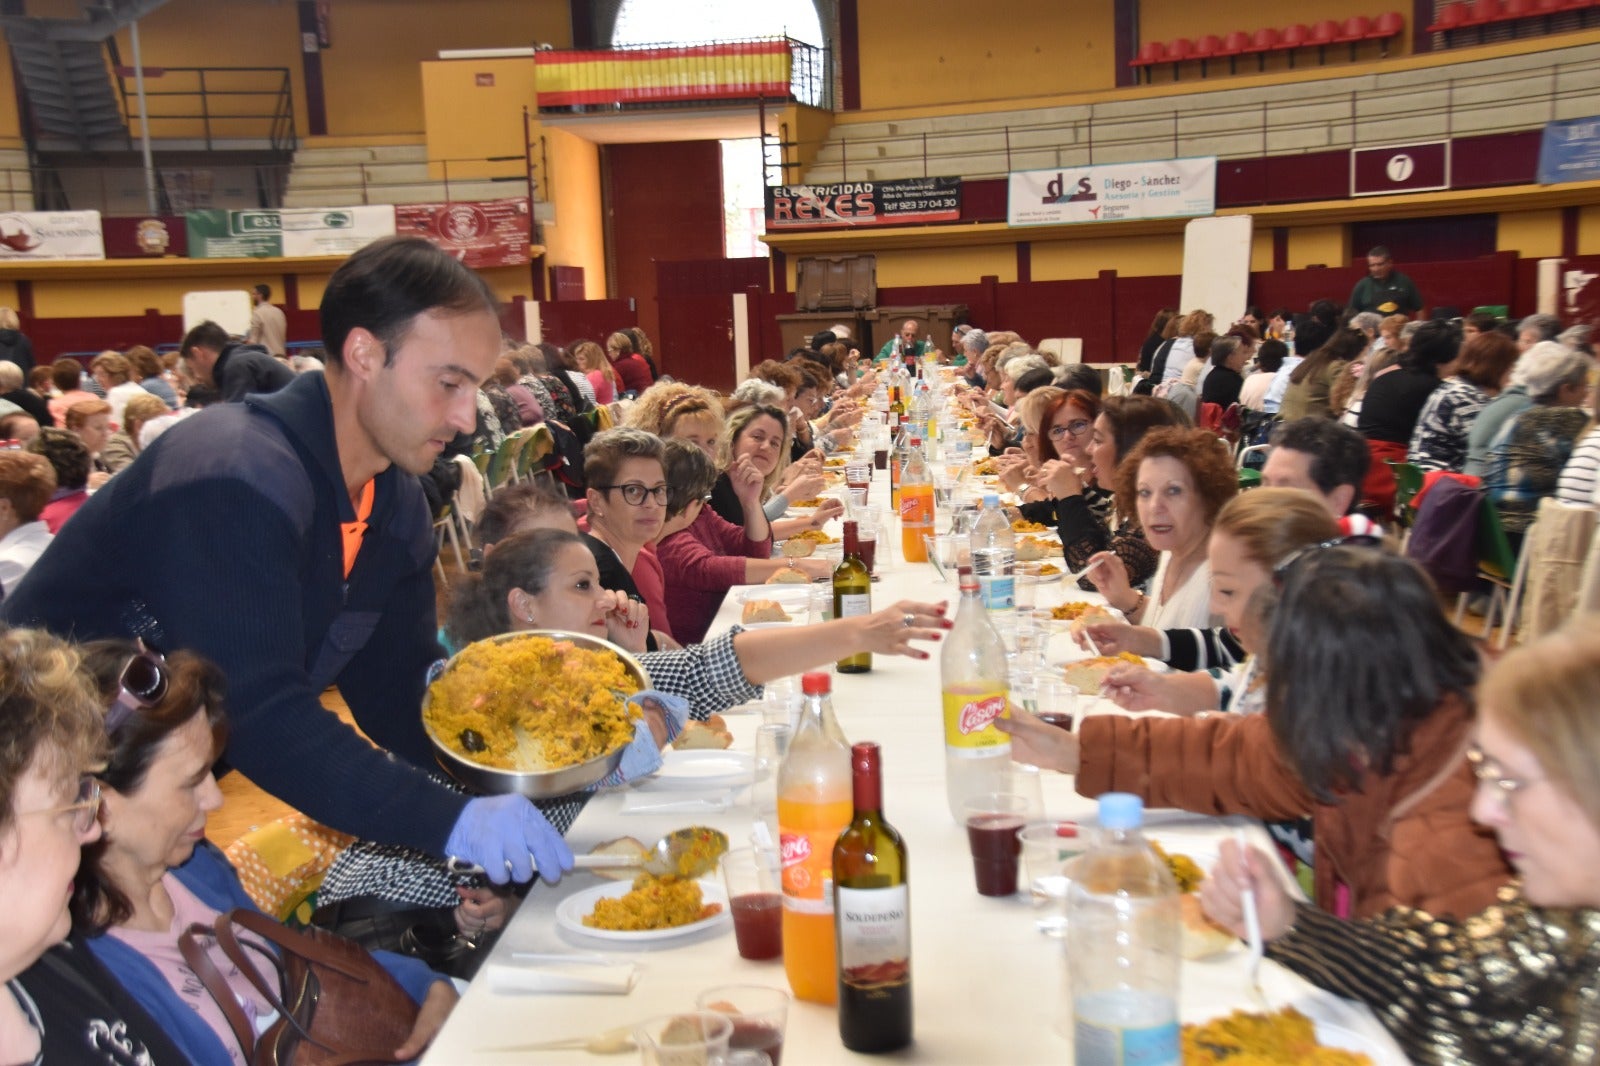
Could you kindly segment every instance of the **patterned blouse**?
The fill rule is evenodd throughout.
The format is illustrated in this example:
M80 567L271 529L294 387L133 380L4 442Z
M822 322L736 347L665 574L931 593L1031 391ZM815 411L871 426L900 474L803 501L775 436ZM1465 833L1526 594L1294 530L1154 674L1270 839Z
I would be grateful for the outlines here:
M1588 421L1588 414L1580 408L1536 405L1513 417L1501 429L1489 447L1489 457L1484 478L1485 487L1500 513L1502 524L1508 532L1523 533L1534 521L1540 501L1553 494L1576 441Z
M1439 470L1461 472L1468 455L1468 435L1475 418L1491 398L1481 388L1458 376L1450 378L1430 394L1418 418L1409 446L1407 461L1421 468L1423 472Z

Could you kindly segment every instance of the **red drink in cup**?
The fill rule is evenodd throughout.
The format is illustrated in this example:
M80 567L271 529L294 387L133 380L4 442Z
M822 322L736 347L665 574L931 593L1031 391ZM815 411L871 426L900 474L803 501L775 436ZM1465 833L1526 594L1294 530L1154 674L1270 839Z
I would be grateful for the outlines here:
M977 890L982 895L994 897L1010 896L1016 892L1020 849L1018 834L1025 824L1024 816L1011 813L982 813L969 815L967 825Z
M1073 714L1053 711L1040 713L1036 715L1039 720L1056 727L1071 732L1074 728Z
M874 465L876 469L881 471L888 469L888 449L886 448L878 448L874 450Z
M875 572L876 531L863 530L858 533L856 553L871 574Z
M866 462L852 461L845 466L845 476L847 488L851 490L859 490L865 493L869 491L872 471L872 465Z
M778 959L782 954L782 897L778 892L742 895L732 898L730 905L735 931L738 952L741 957L752 960Z
M730 1016L733 1028L729 1043L730 1050L756 1050L765 1052L773 1066L780 1066L784 1039L784 1033L777 1027L764 1021L746 1020L737 1016Z

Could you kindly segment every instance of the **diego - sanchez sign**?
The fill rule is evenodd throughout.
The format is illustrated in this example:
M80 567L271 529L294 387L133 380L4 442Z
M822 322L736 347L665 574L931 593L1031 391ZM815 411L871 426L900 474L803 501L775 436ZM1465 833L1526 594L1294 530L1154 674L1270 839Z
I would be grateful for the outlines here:
M1008 223L1013 227L1163 218L1208 216L1215 212L1216 157L1195 157L1173 160L1011 172L1008 181Z
M106 258L101 217L98 211L66 211L62 212L13 212L0 214L0 261L35 260L100 260Z

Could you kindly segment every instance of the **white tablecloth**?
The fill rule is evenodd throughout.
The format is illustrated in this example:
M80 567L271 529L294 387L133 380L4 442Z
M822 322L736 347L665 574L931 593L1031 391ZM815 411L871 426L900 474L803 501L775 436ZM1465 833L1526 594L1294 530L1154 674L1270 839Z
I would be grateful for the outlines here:
M950 816L945 799L938 655L927 661L877 656L868 675L834 675L834 705L841 727L852 741L873 739L882 746L885 814L908 842L911 893L915 1045L897 1057L927 1063L1063 1063L1071 1059L1063 941L1038 933L1028 895L993 900L976 894L965 833ZM513 962L513 952L600 952L638 962L641 977L629 996L495 994L481 978L473 983L426 1059L435 1064L520 1061L515 1054L485 1052L494 1046L593 1033L666 1012L692 1008L696 992L721 983L756 983L787 987L781 962L749 962L738 957L731 928L649 950L624 951L556 928L554 910L561 898L595 884L593 877L575 873L556 885L535 885L495 950L494 962ZM720 827L739 845L747 840L753 819L747 802L723 813L623 814L623 797L612 793L592 800L567 837L579 854L608 839L629 834L649 843L668 830L696 822ZM1269 961L1262 980L1273 1005L1294 1003L1307 1013L1379 1043L1383 1062L1405 1062L1368 1010L1318 991ZM1184 963L1181 1011L1185 1021L1202 1021L1248 1004L1243 946L1213 961ZM833 1008L796 1001L790 1012L784 1062L797 1066L863 1059L841 1047ZM897 533L887 557L880 543L874 607L900 599L949 600L954 614L955 584L941 584L930 565L902 562ZM1187 837L1211 853L1237 823L1265 845L1265 832L1253 821L1156 812L1161 835ZM1052 817L1090 818L1095 803L1074 793L1068 776L1045 774L1046 809ZM750 750L760 718L758 705L728 716L737 750ZM1058 583L1042 587L1040 606L1087 597ZM523 1055L525 1062L586 1061L581 1052ZM735 596L730 594L711 631L722 631L737 618ZM1064 633L1052 638L1052 658L1080 656ZM887 485L874 485L875 503L887 505ZM1093 712L1115 711L1098 702Z

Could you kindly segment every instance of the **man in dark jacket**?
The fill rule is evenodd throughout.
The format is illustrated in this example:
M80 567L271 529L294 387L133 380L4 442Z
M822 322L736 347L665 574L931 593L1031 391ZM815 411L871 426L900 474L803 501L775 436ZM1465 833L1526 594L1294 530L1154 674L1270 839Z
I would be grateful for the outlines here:
M5 623L43 627L78 640L133 636L162 651L189 649L219 663L228 679L231 731L224 758L265 790L340 832L474 862L496 881L558 875L571 864L570 850L530 802L516 796L470 798L432 782L433 752L419 717L429 664L443 656L437 641L431 520L415 476L427 471L454 435L474 427L477 389L499 357L500 336L493 295L476 275L424 240L392 237L357 252L331 277L320 309L328 366L273 394L209 408L173 426L86 504L2 605ZM322 707L318 696L336 683L361 729L377 749Z
M233 341L217 323L207 320L192 328L183 338L180 353L196 380L217 390L223 402L238 402L253 393L270 393L286 387L295 377L293 370L258 345Z

